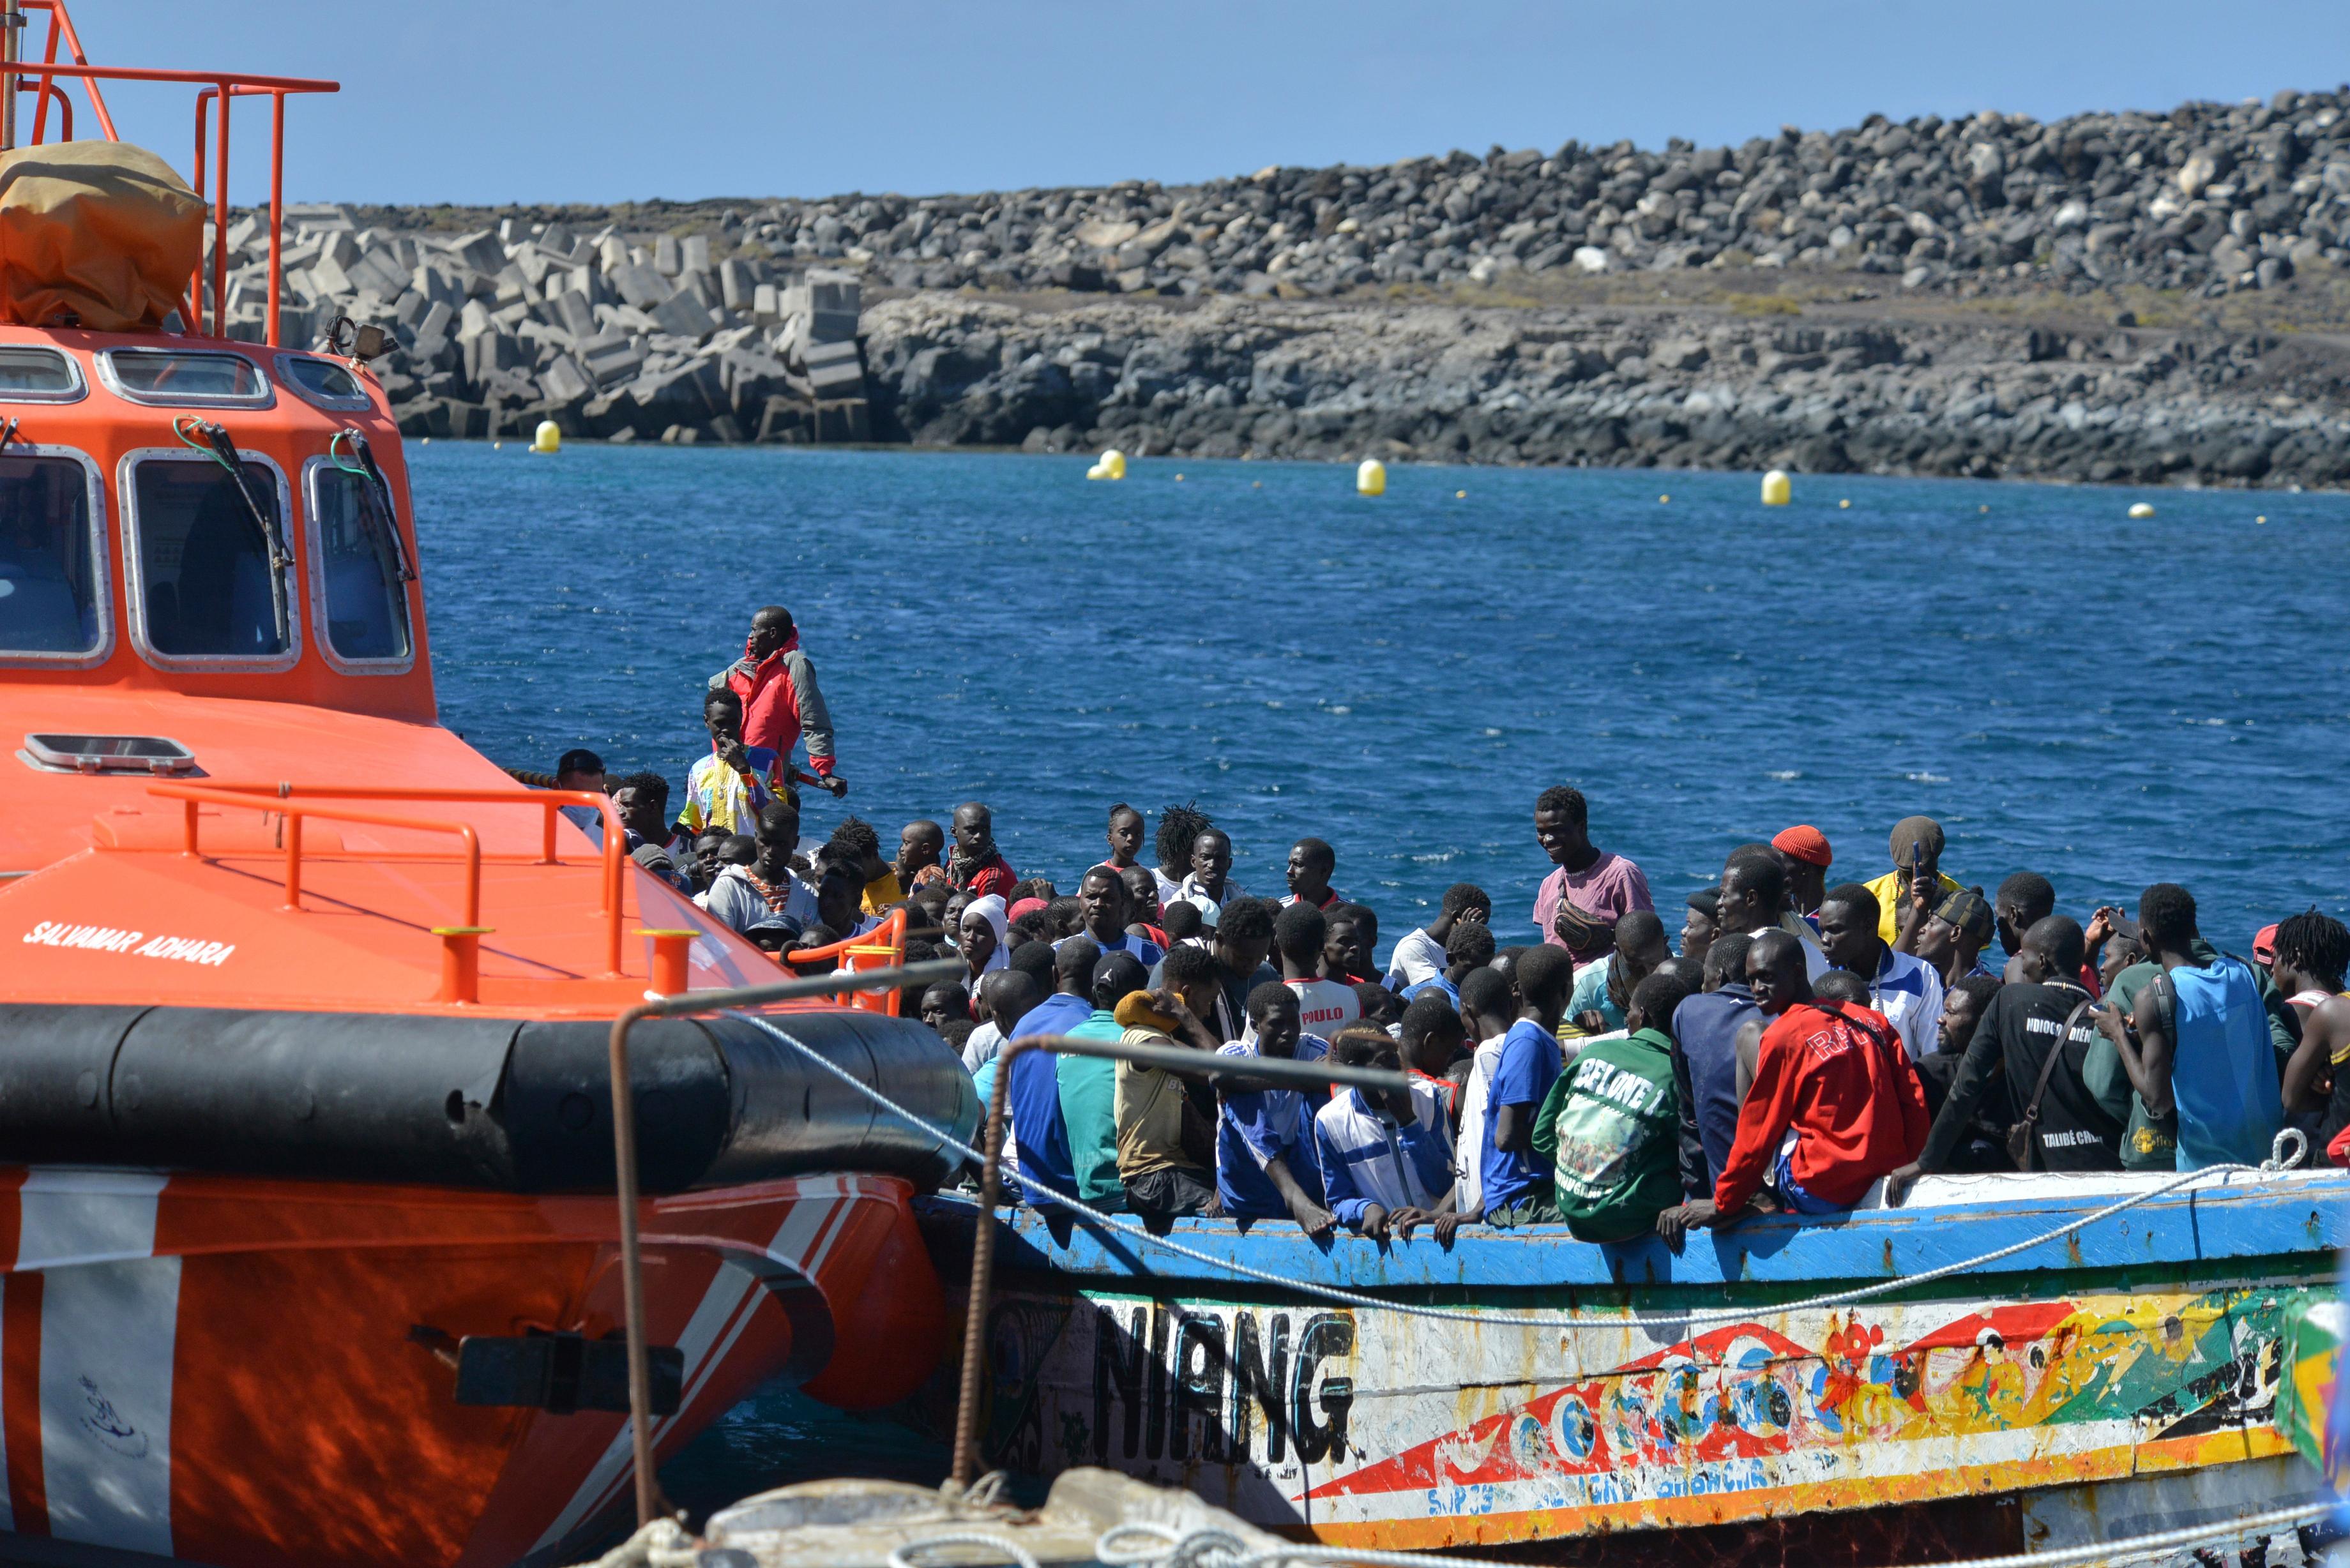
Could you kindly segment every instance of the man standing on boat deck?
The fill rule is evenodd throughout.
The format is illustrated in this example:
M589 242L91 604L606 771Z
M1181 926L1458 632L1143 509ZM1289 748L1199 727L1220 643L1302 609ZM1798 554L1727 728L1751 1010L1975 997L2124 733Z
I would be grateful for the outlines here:
M834 777L835 755L833 727L810 660L800 647L797 630L787 608L770 605L754 613L743 657L709 680L710 687L733 690L743 703L743 740L747 746L771 748L787 763L793 749L805 735L810 770L820 785L837 797L846 794L846 782Z
M1782 856L1792 908L1798 916L1809 919L1815 916L1825 898L1825 875L1833 861L1832 847L1821 830L1805 823L1783 830L1771 839L1771 846Z
M1303 901L1326 912L1342 899L1329 884L1335 869L1335 851L1327 842L1314 836L1298 840L1290 852L1284 877L1291 891L1279 901L1284 908Z
M1880 904L1880 938L1907 952L1914 948L1916 933L1947 895L1964 890L1960 883L1939 869L1946 841L1942 826L1931 817L1918 815L1903 818L1891 830L1887 846L1895 868L1865 885Z
M1654 909L1645 874L1632 860L1594 846L1588 834L1587 802L1579 791L1563 785L1544 790L1536 802L1533 821L1537 840L1556 868L1542 882L1534 904L1533 918L1544 943L1566 949L1579 965L1605 956L1612 945L1614 921L1633 909Z

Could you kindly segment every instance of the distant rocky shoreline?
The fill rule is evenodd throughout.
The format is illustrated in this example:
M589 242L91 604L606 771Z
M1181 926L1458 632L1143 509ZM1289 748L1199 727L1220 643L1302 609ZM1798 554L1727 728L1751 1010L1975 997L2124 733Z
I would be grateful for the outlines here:
M502 434L551 417L573 434L619 440L875 441L1271 456L2028 476L2088 482L2350 485L2350 90L2039 123L1994 114L1761 138L1736 149L1582 147L1416 160L1378 168L1283 169L1217 182L983 194L483 211L310 207L290 213L288 338L312 335L337 314L388 326L400 346L380 367L404 427L417 433ZM230 308L241 332L259 336L260 225L244 221Z

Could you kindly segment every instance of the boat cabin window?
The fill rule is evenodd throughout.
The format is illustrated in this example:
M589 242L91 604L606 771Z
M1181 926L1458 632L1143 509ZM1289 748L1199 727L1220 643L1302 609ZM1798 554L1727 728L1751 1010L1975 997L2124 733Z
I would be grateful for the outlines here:
M309 499L312 575L322 606L325 650L336 661L408 661L411 652L404 547L380 491L370 477L321 459L310 467Z
M294 355L280 355L276 360L278 376L306 400L321 407L337 410L365 410L371 406L369 396L357 377L344 366L324 358Z
M236 353L170 349L112 349L100 354L99 363L110 389L125 399L140 403L165 406L267 406L272 400L269 383L254 362Z
M284 524L276 473L264 462L245 462L242 488L222 465L208 460L150 457L136 462L130 472L140 607L147 646L166 658L252 660L282 658L294 652L291 591L280 574L273 585L272 558L282 551Z
M24 346L0 347L0 401L71 401L83 396L86 389L78 367L71 358L55 349Z
M102 542L92 520L88 471L77 460L55 456L9 456L0 448L0 656L88 656L101 651L106 631Z

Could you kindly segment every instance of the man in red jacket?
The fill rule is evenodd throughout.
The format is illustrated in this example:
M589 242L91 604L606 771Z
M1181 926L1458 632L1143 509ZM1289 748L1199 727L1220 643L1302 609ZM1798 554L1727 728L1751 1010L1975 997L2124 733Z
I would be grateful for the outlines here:
M1714 1191L1712 1224L1732 1223L1742 1217L1767 1182L1781 1206L1799 1213L1831 1213L1854 1207L1876 1180L1918 1157L1930 1125L1921 1085L1889 1023L1871 1009L1814 999L1802 945L1787 932L1775 930L1757 936L1748 952L1747 979L1757 1007L1773 1021L1761 1035L1750 1085L1742 1103L1734 1140Z
M846 782L833 776L835 759L833 728L810 661L801 648L791 613L781 606L767 606L755 612L743 658L710 680L709 686L733 690L743 704L743 742L748 747L771 747L787 765L793 749L805 734L809 767L818 784L837 797L846 794Z

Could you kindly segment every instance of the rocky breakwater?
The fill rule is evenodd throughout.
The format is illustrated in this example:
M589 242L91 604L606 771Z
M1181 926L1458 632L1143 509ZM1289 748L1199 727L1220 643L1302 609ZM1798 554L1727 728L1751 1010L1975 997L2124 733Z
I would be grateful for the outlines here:
M525 210L304 207L289 212L285 339L311 341L338 316L386 327L395 346L377 369L411 433L488 436L554 419L568 434L621 441L858 441L1540 462L1742 466L2278 484L2350 483L2342 388L2350 353L2350 90L2043 122L1992 113L1761 137L1735 148L1583 146L1414 159L1374 168L1280 169L1201 184ZM266 281L261 225L249 215L230 227L232 330L260 337Z
M2020 327L1935 318L1887 319L1865 305L1751 318L1730 310L1489 307L1230 299L1187 306L1125 300L1046 311L929 292L882 303L866 315L866 345L879 428L920 445L1014 444L1043 452L1102 447L1182 455L1756 469L2310 486L2350 484L2350 413L2341 395L2350 348L2299 338L2100 325Z
M1183 187L1133 181L1112 186L913 198L889 194L779 202L736 220L738 240L782 257L852 263L895 287L1329 296L1373 286L1484 284L1546 274L1826 267L1878 275L1908 290L1963 291L2033 283L2080 291L2121 285L2213 294L2277 286L2316 263L2342 263L2350 236L2350 92L2281 92L2266 103L2186 103L2166 113L2092 113L2049 122L1989 111L1963 119L1871 118L1855 129L1782 132L1731 147L1582 145L1415 158L1379 167L1282 168Z

